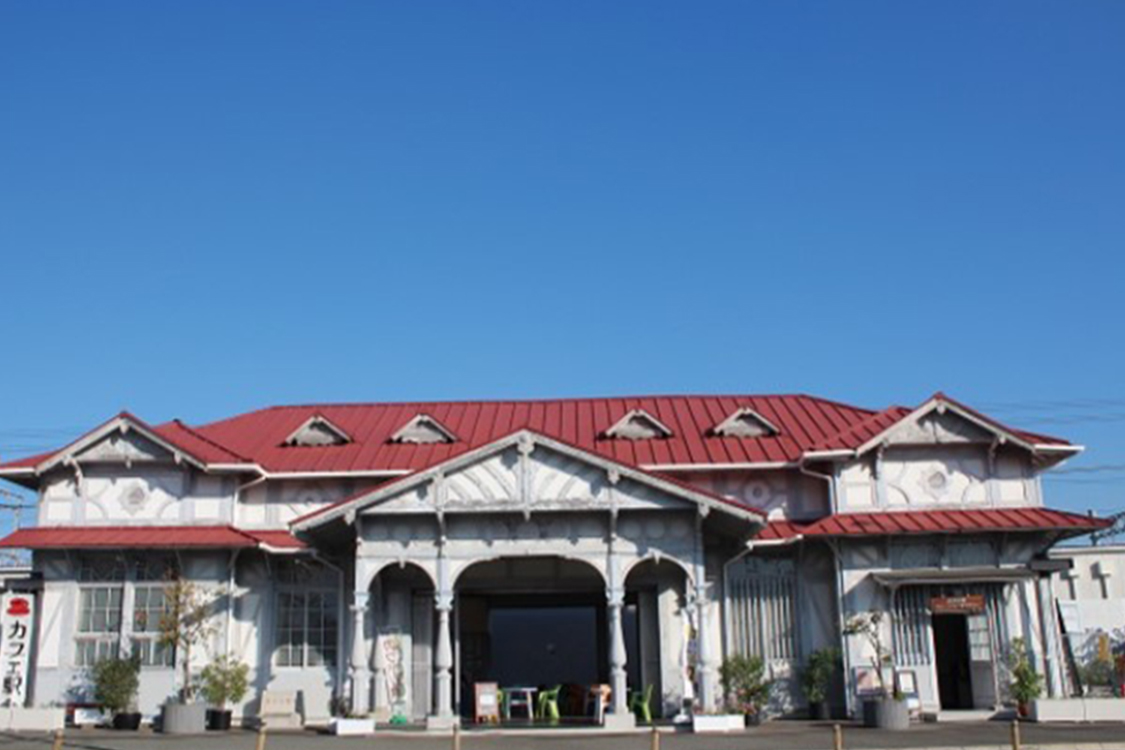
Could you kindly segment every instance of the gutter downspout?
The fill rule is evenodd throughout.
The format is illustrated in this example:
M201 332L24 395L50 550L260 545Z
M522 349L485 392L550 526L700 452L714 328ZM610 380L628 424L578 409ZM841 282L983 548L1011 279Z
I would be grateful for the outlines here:
M846 623L844 613L845 594L843 570L841 564L839 548L837 543L833 542L829 544L832 554L836 578L837 600L836 602L838 634L843 670L845 708L848 715L855 715L854 696L851 681L851 665L850 654L845 638ZM838 508L834 476L824 474L808 469L803 459L798 465L798 470L804 475L825 481L827 486L831 514L835 514Z

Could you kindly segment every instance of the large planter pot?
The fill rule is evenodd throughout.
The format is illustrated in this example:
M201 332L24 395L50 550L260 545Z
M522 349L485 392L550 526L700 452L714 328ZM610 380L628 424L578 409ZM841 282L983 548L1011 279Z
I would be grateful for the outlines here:
M872 728L885 729L907 729L909 725L909 709L906 702L889 698L876 698L866 700L863 705L863 712L864 726Z
M227 731L231 728L232 718L232 712L228 710L208 709L206 713L206 729L209 731Z
M828 721L831 717L830 705L825 701L818 701L809 704L809 719L816 721Z
M116 730L128 730L135 731L139 729L142 721L142 714L138 712L134 713L118 713L113 716L111 724L112 728Z
M336 718L332 720L331 729L333 733L338 736L362 736L374 734L375 730L375 718Z
M743 714L700 715L693 715L692 722L693 733L719 733L743 730L747 724Z
M203 703L165 703L162 708L161 731L166 734L190 734L201 733L205 731L207 706Z

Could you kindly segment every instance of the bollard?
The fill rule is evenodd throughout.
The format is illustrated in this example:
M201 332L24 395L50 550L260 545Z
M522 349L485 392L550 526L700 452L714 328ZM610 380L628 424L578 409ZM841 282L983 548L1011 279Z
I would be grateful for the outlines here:
M265 750L267 738L266 727L264 723L259 726L256 742L256 750Z
M461 750L461 743L460 728L459 724L455 723L452 728L452 750Z
M656 726L654 724L651 729L650 750L660 750L660 742L661 744L660 734Z
M64 731L62 728L55 730L52 750L62 750L64 743Z
M1011 744L1012 750L1021 750L1022 746L1021 741L1019 723L1018 719L1011 722Z
M833 724L833 750L843 750L844 746L843 744L842 729L839 724Z

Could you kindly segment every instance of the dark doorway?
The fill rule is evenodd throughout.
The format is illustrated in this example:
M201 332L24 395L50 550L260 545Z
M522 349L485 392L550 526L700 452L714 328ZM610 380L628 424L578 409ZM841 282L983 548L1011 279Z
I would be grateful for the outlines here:
M954 614L936 614L932 616L940 705L943 710L972 709L973 704L967 619L964 615Z

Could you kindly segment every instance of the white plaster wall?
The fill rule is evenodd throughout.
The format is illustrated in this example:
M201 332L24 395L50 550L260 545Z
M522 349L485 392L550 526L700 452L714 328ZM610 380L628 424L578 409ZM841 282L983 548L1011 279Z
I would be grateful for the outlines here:
M235 518L236 526L248 528L286 528L290 521L378 484L376 480L325 479L272 480L251 486L244 490L239 499Z
M129 467L114 465L96 465L83 468L81 481L72 470L57 470L45 479L41 489L38 522L41 526L78 525L132 525L225 524L230 522L234 500L235 478L204 474L185 464L139 463Z
M990 462L988 445L956 443L925 446L900 446L887 448L882 454L872 453L841 466L837 483L839 512L952 508L1023 507L1040 505L1037 481L1027 457L1013 450L1001 450Z
M803 474L793 469L771 470L727 470L711 472L684 472L677 475L678 479L695 485L710 492L734 499L747 505L766 511L770 518L800 520L817 518L830 512L830 508L826 483Z

